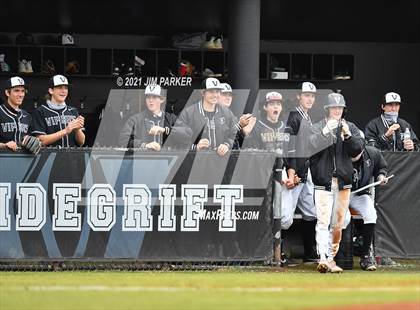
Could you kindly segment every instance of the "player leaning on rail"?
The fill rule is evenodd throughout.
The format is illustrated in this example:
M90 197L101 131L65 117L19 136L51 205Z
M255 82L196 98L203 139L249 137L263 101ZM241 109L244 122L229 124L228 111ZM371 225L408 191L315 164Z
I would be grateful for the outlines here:
M0 149L8 149L14 151L21 147L34 154L38 153L42 143L36 138L28 135L32 124L32 118L25 110L20 109L27 91L27 87L24 80L21 77L15 76L6 81L5 89L6 103L0 106Z
M70 84L65 76L60 75L56 75L50 78L48 92L46 96L46 102L37 109L32 115L33 121L33 125L32 134L37 136L41 141L44 146L72 147L77 146L83 146L85 142L84 125L84 117L80 115L77 109L66 104L66 99L68 95Z

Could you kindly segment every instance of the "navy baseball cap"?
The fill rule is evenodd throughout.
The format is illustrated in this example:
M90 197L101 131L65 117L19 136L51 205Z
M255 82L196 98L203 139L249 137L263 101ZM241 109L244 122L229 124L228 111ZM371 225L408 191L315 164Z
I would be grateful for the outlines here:
M27 86L24 81L23 78L16 76L8 79L5 84L5 89L10 89L12 88L21 86L22 87L27 88Z
M49 87L52 88L63 85L70 86L72 85L70 84L69 84L68 80L65 76L61 75L56 75L52 77L49 82Z

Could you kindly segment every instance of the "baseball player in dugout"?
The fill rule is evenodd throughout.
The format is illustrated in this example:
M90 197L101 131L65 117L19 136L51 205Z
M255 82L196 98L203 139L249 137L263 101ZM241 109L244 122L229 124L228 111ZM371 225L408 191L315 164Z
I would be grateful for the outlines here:
M165 101L164 90L158 85L148 85L145 89L145 93L146 109L143 111L129 118L125 124L120 134L119 143L120 146L132 148L139 148L157 151L160 151L163 145L171 131L176 119L175 115L164 111L163 106Z
M304 247L304 262L317 262L318 258L315 248L315 236L316 214L313 195L313 185L311 173L309 168L310 164L306 146L308 130L312 125L311 119L308 113L315 101L316 89L315 85L309 82L303 82L297 95L298 104L290 113L287 120L287 127L290 128L290 132L293 138L290 143L290 152L296 156L287 160L288 165L287 170L288 178L284 185L283 197L281 215L281 220L282 238L285 238L287 229L293 224L293 218L297 206L302 211L302 239Z
M35 137L28 135L30 131L32 119L30 115L24 110L20 108L22 104L27 91L25 81L21 78L16 76L10 78L6 81L5 90L6 102L0 106L0 121L1 125L0 132L0 149L8 149L14 151L21 147L34 154L38 153L42 143Z
M222 87L218 79L214 78L207 78L203 83L203 88L201 92L201 100L194 104L184 109L180 114L175 127L185 127L192 133L188 136L188 131L183 132L177 129L176 135L185 134L184 138L190 142L191 148L199 151L204 150L215 150L219 156L225 156L228 151L232 149L237 130L235 126L237 120L229 108L218 104L220 99L220 94Z
M368 145L371 145L381 150L396 151L420 151L420 146L419 141L410 124L399 116L399 111L402 103L400 95L394 92L390 92L385 95L381 107L383 112L379 117L372 120L368 123L365 129L365 134Z
M376 267L375 260L372 249L372 244L377 217L377 213L374 204L374 199L372 196L372 187L350 195L350 210L354 213L361 215L363 222L363 227L361 232L363 243L361 250L361 256L360 265L363 270L370 271L375 271ZM384 185L388 182L387 173L387 164L380 151L372 146L365 146L364 150L358 155L352 159L353 165L353 173L352 192L364 187L370 183L373 178L376 181L381 181L380 185ZM351 217L350 212L347 212L345 221L344 228L350 223Z
M37 136L41 141L44 146L71 147L83 145L85 141L84 126L84 118L79 114L77 109L66 104L66 99L68 95L70 85L66 77L62 75L54 75L49 81L48 93L46 96L46 102L39 107L33 114L33 127L32 134Z
M256 122L256 118L252 113L242 114L239 120L235 125L237 132L234 144L233 149L240 149L242 145L244 138L249 135L253 128ZM227 83L221 83L222 87L220 97L219 104L224 106L230 109L233 99L233 91L231 86Z
M317 218L316 233L317 250L320 257L317 269L320 273L331 272L336 273L344 271L335 263L334 258L338 251L345 217L349 204L353 175L352 158L361 153L364 145L364 140L361 136L358 128L352 123L345 120L343 116L346 105L343 95L336 93L332 93L327 96L327 102L324 106L326 117L318 123L312 126L308 144L315 154L310 159L310 168L314 185L314 195Z
M285 162L289 156L288 153L288 144L290 140L290 133L286 126L286 121L281 117L282 109L282 95L277 92L268 92L260 110L260 117L249 135L244 141L244 148L267 150L275 152L276 158L273 169L273 214L274 256L273 260L275 264L279 264L284 267L287 263L285 256L281 252L281 232L280 234L281 224L282 195L285 171L283 174Z

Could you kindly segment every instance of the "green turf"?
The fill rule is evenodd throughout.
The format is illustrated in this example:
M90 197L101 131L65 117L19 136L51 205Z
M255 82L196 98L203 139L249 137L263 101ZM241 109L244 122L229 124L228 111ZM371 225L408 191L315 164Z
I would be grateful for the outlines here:
M338 275L334 274L317 274L312 267L294 267L278 273L271 269L244 270L235 268L203 272L68 272L37 273L29 272L0 272L0 309L167 309L292 309L319 308L355 304L412 301L420 302L420 273L418 268L393 270L382 269L372 273L355 270Z

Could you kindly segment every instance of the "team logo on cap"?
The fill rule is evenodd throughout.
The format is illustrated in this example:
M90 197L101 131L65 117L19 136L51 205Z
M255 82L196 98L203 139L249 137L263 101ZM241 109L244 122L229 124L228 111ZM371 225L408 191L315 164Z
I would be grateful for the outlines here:
M18 77L17 79L19 84L22 85L24 85L24 80L22 78Z
M232 93L232 87L227 83L220 83L221 91L221 92L228 93Z
M394 92L390 92L385 95L385 103L390 103L395 102L399 103L401 102L401 98L399 94Z
M336 103L339 104L341 100L341 97L336 95L333 96L333 97Z

